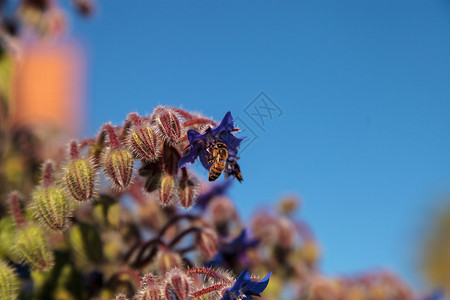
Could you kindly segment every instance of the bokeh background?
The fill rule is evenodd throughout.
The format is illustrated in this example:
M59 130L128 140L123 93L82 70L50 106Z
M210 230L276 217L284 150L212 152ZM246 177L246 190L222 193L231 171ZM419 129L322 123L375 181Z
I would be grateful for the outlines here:
M323 249L322 268L326 274L349 274L378 267L394 270L418 289L424 284L419 274L418 253L427 227L450 193L450 2L442 0L424 1L411 0L343 1L328 0L276 1L197 1L103 1L98 3L94 16L87 21L72 15L69 21L70 30L69 39L79 45L85 65L85 92L87 117L81 136L92 136L106 120L118 124L130 112L148 113L159 104L174 105L201 112L218 120L230 109L238 121L238 125L251 140L242 153L240 162L244 178L244 184L235 183L230 192L245 219L254 211L265 207L282 195L297 194L302 198L301 216L310 223ZM252 102L263 91L282 111L265 118L263 128L258 126L247 112L254 112L256 102Z

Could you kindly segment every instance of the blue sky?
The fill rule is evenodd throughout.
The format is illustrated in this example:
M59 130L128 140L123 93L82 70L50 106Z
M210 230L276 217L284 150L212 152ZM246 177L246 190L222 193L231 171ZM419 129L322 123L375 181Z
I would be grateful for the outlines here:
M148 113L158 104L174 105L201 112L218 120L229 110L250 128L257 137L241 155L241 166L245 181L232 187L231 195L244 216L275 201L280 196L293 193L302 196L303 206L300 216L310 223L323 248L322 269L328 274L349 274L377 267L386 267L398 272L412 284L421 286L416 267L416 254L423 227L432 219L430 214L438 205L440 197L450 190L450 1L376 0L219 1L204 0L136 1L100 1L96 16L89 20L72 19L72 33L85 48L88 64L87 96L88 100L88 117L85 134L94 134L105 121L121 122L129 111ZM283 111L265 119L264 131L245 113L245 109L262 91Z

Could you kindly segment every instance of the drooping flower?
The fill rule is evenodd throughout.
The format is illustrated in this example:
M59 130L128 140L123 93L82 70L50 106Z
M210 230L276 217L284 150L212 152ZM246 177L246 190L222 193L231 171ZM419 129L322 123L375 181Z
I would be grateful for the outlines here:
M187 135L190 145L190 149L188 153L180 159L179 166L181 168L188 166L194 163L199 156L202 165L208 170L210 169L211 165L208 161L209 156L208 149L213 145L218 142L226 144L228 153L226 175L233 175L239 178L235 173L240 173L236 160L239 145L244 138L238 138L231 133L234 131L234 121L230 111L228 111L219 125L212 128L208 128L205 132L201 133L195 130L191 129L187 131Z
M259 296L264 290L267 286L272 272L266 275L262 280L258 281L253 281L248 271L245 269L239 276L233 286L227 290L225 292L221 300L241 300L239 299L253 300L253 296Z

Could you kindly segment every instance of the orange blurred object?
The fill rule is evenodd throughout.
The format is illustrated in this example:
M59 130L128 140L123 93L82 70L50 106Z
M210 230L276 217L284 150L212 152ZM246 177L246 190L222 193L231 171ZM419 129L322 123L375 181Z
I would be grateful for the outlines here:
M49 45L42 43L24 49L23 58L18 65L15 72L13 110L13 120L17 123L29 126L47 126L61 130L71 135L77 135L81 130L84 105L82 97L84 93L82 78L84 71L84 65L78 46L69 43L54 45Z

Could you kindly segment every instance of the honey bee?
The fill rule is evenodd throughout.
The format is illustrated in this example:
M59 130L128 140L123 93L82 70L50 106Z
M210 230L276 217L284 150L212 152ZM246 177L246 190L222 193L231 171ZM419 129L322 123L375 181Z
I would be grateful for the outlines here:
M208 149L209 156L208 161L208 163L212 165L211 166L209 172L209 178L208 176L209 181L213 181L217 179L221 174L223 171L225 167L226 161L228 157L228 153L226 144L219 142L218 142L213 145L211 150Z

